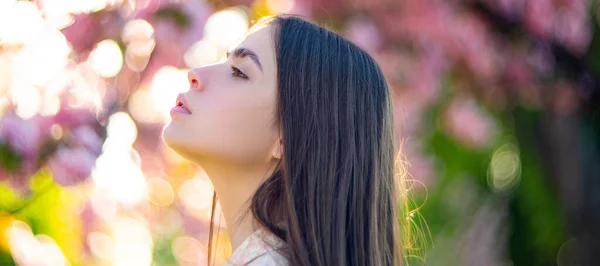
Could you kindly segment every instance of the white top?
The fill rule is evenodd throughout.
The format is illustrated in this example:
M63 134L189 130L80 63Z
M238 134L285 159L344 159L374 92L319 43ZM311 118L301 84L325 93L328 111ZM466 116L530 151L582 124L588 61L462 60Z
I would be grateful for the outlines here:
M249 236L240 244L229 258L222 266L243 266L241 265L256 266L260 265L269 266L287 266L289 264L286 258L276 250L286 244L276 236L267 230L262 229L258 229Z

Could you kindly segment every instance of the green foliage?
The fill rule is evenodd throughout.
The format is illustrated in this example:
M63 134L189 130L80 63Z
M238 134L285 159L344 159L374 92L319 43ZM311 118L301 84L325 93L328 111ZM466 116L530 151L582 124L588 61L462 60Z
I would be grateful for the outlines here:
M21 164L21 160L20 156L13 151L8 145L2 142L0 142L0 165L5 169L9 171L18 170Z
M43 169L30 177L30 185L31 193L27 196L16 193L10 188L4 184L0 184L0 213L10 213L14 219L20 220L28 224L32 231L33 235L37 235L41 234L46 235L54 239L65 255L75 263L79 257L82 246L79 240L80 236L79 227L80 223L78 215L67 207L74 207L63 200L70 193L59 186L55 185L50 172ZM12 259L9 260L10 254L0 254L0 265L10 265Z
M513 113L515 120L515 129L521 145L521 158L523 166L522 179L519 188L515 191L510 203L511 232L510 239L510 253L515 265L554 265L559 246L567 240L565 219L556 196L549 186L542 170L540 161L535 133L539 114L530 112L517 108Z
M178 26L183 29L184 29L190 26L190 18L180 9L172 7L165 7L163 8L159 8L154 15L155 18L160 19L172 20Z
M536 121L540 120L538 113L521 109L508 112L493 114L503 131L497 142L489 148L473 148L462 145L442 130L438 124L445 106L445 100L433 107L423 120L430 123L423 126L425 133L419 141L430 144L424 151L436 159L435 172L435 183L416 195L415 200L423 206L420 210L433 237L434 244L427 254L427 265L464 265L459 255L469 251L462 250L462 241L478 210L487 203L493 206L505 206L502 210L506 210L508 236L499 235L499 239L508 238L505 255L510 258L515 265L553 265L560 245L567 239L564 217L558 200L544 176L542 162L537 154L540 148L536 141ZM489 165L495 148L504 142L516 138L522 167L520 182L512 193L498 193L491 189L487 178ZM450 100L451 96L442 99Z
M179 264L173 254L172 247L173 240L175 239L175 235L167 237L162 237L154 238L153 255L154 262L153 260L154 265L174 266Z

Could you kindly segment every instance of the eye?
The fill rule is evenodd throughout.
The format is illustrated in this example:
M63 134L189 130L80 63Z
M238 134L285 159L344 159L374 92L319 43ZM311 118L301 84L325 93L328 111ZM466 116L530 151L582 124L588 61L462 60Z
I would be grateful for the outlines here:
M232 76L241 78L246 79L248 79L248 75L247 77L239 68L233 66L231 67L232 71Z

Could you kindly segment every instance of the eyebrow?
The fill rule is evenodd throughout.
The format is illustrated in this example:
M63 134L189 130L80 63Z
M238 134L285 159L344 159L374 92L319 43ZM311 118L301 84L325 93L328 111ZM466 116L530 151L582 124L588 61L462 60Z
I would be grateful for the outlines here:
M254 61L257 66L261 71L263 70L258 55L251 50L247 48L236 48L233 52L234 57L242 58L247 56ZM231 53L230 51L229 51L226 52L226 56L228 59Z

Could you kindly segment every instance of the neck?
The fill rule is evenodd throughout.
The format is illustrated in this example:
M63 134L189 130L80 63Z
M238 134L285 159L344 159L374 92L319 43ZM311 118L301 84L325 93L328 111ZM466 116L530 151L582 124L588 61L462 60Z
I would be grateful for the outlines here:
M205 162L198 163L207 174L213 183L217 196L227 227L227 232L229 236L232 250L234 250L251 234L257 229L254 225L254 217L249 209L251 202L251 198L256 190L264 179L271 174L273 167L243 167ZM250 212L246 214L246 209Z

